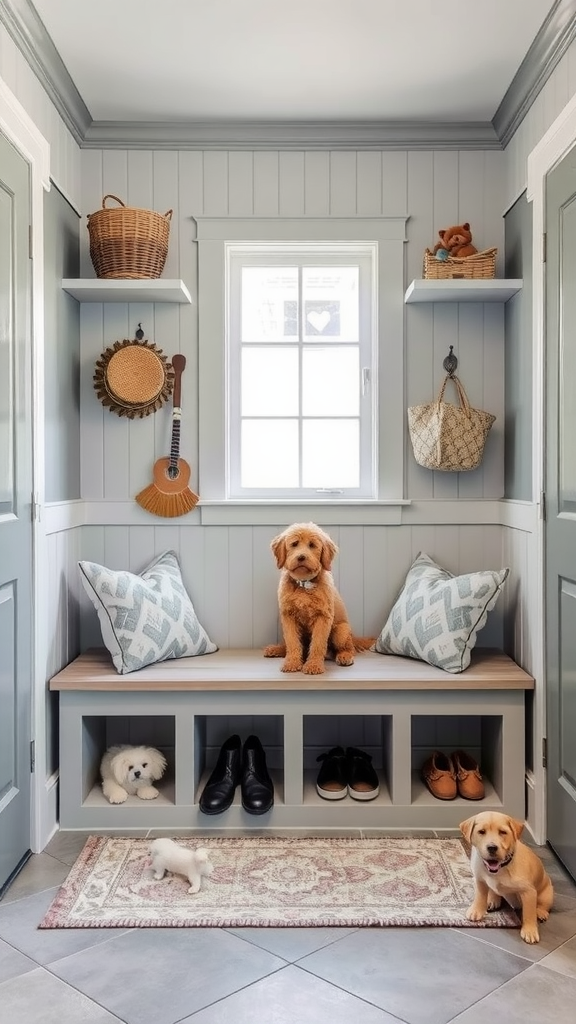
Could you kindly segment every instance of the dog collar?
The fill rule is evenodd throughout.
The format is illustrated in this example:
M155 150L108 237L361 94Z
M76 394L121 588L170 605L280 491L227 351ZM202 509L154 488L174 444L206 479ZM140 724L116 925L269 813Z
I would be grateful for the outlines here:
M309 590L314 588L316 584L314 579L312 580L296 580L294 581L297 585L300 588Z

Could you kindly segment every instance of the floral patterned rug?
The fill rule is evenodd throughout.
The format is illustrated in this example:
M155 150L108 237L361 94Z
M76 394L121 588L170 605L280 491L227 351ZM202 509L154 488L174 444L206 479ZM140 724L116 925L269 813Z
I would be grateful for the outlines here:
M146 864L148 839L90 836L39 928L158 927L273 927L380 926L519 927L519 918L510 908L491 913L479 924L467 921L465 913L473 898L473 882L466 848L459 838L283 838L269 837L211 838L197 837L177 840L183 847L207 847L214 869L212 874L203 878L200 892L190 896L188 879L172 874L157 882Z

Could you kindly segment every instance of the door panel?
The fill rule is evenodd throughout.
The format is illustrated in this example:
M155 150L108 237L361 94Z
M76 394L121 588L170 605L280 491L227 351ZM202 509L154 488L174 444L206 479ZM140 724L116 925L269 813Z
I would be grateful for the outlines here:
M546 221L548 258L546 268L546 482L547 521L546 526L546 634L547 668L548 824L548 840L569 870L576 877L576 680L576 286L576 150L572 150L548 176L546 188Z
M32 646L32 523L31 511L32 477L31 344L29 244L30 202L29 166L6 139L0 134L0 889L27 853L30 846L30 769Z

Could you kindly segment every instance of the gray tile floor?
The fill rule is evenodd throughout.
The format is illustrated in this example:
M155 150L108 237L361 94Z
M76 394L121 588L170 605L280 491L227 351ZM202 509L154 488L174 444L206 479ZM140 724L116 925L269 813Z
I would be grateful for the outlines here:
M507 1024L574 1024L576 1000L576 887L549 849L538 849L553 879L557 896L551 919L541 927L541 943L531 947L522 942L516 929L247 929L37 930L38 924L85 841L86 833L58 832L43 853L32 858L0 902L0 1019L11 1024L176 1024L255 1024L399 1024L482 1024L491 1019L506 1020Z

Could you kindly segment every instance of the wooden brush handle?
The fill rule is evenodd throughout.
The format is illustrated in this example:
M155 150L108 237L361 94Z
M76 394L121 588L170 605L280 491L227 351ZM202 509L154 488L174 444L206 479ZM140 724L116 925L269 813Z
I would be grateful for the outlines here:
M173 406L179 408L181 407L181 377L186 365L186 357L180 354L176 354L172 359L172 365L174 372L173 401Z

